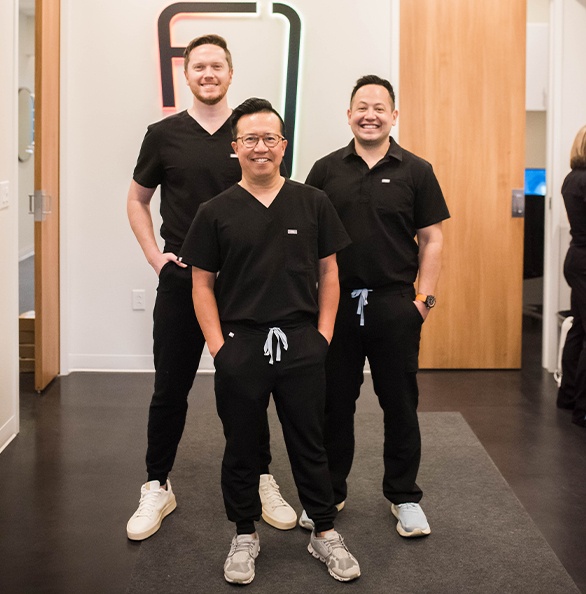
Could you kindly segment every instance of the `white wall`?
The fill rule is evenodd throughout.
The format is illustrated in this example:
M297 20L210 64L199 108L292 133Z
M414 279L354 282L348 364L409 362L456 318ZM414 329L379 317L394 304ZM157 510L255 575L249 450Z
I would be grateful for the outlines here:
M61 185L62 228L62 374L75 369L152 369L152 312L157 281L132 234L126 218L125 198L146 125L166 115L161 108L157 43L157 17L172 2L159 0L82 2L63 0L62 103L62 162ZM369 72L396 79L391 58L391 4L388 0L370 0L368 10L357 10L355 0L294 0L290 3L302 16L301 86L298 104L296 165L292 173L295 179L303 180L314 160L350 141L350 134L345 115L352 86L358 77ZM229 99L233 107L250 95L264 96L283 109L284 53L287 30L283 19L272 17L268 0L260 0L260 15L253 18L203 18L182 20L173 26L177 46L198 35L215 31L225 36L233 53L235 73ZM146 312L131 310L131 289L146 289ZM183 110L191 102L178 68L177 74ZM211 366L208 358L201 366Z
M0 181L9 181L9 207L0 210L0 277L2 281L0 292L0 451L7 445L18 431L18 289L18 233L18 217L17 198L18 194L16 106L17 92L17 0L3 0L0 4L0 72L2 73L0 89L0 129L2 133L0 144Z
M557 311L569 308L569 289L563 277L563 263L569 243L569 227L560 190L564 178L570 170L569 155L572 143L579 128L586 124L586 34L586 0L551 0L550 27L551 32L550 71L550 96L548 110L548 194L551 198L550 208L546 210L544 319L543 365L551 371L555 370L558 339Z
M19 233L19 260L34 254L34 217L28 213L29 202L28 195L34 192L34 155L27 161L18 163L19 187L18 203L19 219L18 223ZM34 93L34 39L35 33L33 17L20 13L19 18L19 54L18 75L19 87L27 88Z

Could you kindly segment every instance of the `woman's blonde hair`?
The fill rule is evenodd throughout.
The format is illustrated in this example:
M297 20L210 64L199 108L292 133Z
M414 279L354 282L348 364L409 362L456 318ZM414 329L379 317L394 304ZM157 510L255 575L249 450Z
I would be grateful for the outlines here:
M571 169L581 169L586 168L586 126L583 126L576 135L570 154L570 165Z

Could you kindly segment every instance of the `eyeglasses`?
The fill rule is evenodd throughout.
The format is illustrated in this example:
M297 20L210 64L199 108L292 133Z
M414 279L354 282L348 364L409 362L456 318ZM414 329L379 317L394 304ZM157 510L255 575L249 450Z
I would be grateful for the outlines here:
M236 136L236 140L241 140L242 144L247 148L255 148L261 139L267 148L273 148L277 146L280 141L284 140L284 137L274 134L267 134L263 136L258 136L253 134L237 137Z

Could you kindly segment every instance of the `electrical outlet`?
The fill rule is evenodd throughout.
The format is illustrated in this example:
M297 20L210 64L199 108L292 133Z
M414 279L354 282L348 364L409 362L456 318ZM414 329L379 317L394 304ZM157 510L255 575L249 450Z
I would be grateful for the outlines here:
M145 290L141 289L133 289L132 292L132 310L146 310L145 299Z
M9 181L2 181L0 184L0 209L8 208L9 204Z

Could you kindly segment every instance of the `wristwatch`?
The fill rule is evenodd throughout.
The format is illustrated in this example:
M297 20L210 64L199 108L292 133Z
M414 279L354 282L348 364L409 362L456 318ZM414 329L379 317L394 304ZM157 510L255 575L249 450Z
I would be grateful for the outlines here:
M431 295L427 295L418 293L415 298L415 300L423 302L428 309L429 309L433 308L436 304L436 300L435 296Z

